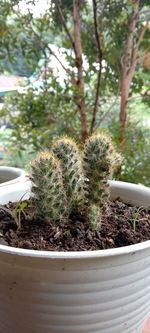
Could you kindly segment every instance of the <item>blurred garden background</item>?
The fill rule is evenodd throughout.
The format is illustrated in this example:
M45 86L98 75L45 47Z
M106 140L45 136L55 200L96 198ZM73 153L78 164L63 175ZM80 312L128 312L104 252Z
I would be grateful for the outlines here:
M66 134L74 138L81 145L89 135L95 132L105 131L109 132L122 156L122 166L116 172L114 179L144 184L150 187L150 46L150 0L28 0L24 1L12 0L0 0L0 157L0 165L16 166L28 169L29 162L39 150L48 148L55 137Z

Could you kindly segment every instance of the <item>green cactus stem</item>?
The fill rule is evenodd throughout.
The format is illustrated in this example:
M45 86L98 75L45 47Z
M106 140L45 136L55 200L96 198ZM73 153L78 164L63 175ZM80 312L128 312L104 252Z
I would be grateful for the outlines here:
M59 161L56 158L52 153L42 152L37 157L31 164L31 177L32 185L33 205L35 208L36 214L47 221L47 222L52 220L57 221L64 220L68 213L67 208L67 203L65 191L63 185L62 172Z
M90 226L92 230L96 230L100 229L101 225L101 214L100 207L97 206L93 204L88 207L87 214L88 221Z
M52 151L57 157L61 163L61 166L63 171L64 185L66 190L67 196L67 198L69 205L70 212L80 209L84 206L86 196L85 195L85 191L86 191L85 187L85 182L81 158L78 148L76 144L72 139L65 137L58 139L52 146Z
M99 206L100 207L104 207L107 202L108 202L110 193L109 185L108 181L112 178L113 171L116 165L116 154L115 149L109 136L105 134L98 134L90 137L85 144L83 154L83 159L85 175L89 179L88 190L88 198L89 202Z

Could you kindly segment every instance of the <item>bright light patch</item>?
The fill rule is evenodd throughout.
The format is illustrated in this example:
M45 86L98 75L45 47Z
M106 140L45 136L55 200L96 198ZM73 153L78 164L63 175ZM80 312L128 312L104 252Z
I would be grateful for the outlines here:
M23 0L19 2L19 8L22 13L23 14L27 14L29 9L32 14L33 12L34 17L39 17L43 15L48 9L49 11L50 4L50 0L35 0L34 3L36 4L31 4L30 1L27 1Z

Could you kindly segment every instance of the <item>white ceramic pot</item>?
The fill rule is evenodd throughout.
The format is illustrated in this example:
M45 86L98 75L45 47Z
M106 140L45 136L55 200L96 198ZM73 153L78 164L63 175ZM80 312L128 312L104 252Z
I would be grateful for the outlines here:
M140 333L144 323L150 312L150 240L142 243L125 247L113 249L81 252L50 252L29 250L12 248L0 245L0 333L7 333L99 333ZM124 183L122 182L111 182L111 190L112 198L121 197L124 201L128 201L140 205L150 206L150 189L143 186ZM22 191L15 192L15 190L5 196L5 201L20 199L22 195ZM3 196L0 194L0 202L3 202Z
M4 166L0 166L0 192L1 194L3 190L9 191L10 189L15 187L15 189L17 185L26 181L26 175L27 175L25 171L19 168L10 167Z

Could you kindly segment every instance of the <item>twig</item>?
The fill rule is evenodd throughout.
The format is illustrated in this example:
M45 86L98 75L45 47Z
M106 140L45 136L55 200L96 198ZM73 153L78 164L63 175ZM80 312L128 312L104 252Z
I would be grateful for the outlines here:
M127 39L125 45L123 55L121 59L121 65L124 73L126 72L127 76L130 71L131 67L131 65L135 64L134 58L133 45L134 32L135 30L139 15L139 6L140 0L137 0L135 4L135 2L133 2L134 6L134 9L131 16L130 21L129 19L128 32Z
M74 52L76 52L75 48L75 44L72 36L70 33L68 28L63 14L61 9L60 0L55 0L55 2L56 8L62 24L67 35L72 45Z
M118 99L120 94L120 85L119 83L117 94L114 101L113 102L109 107L107 111L105 113L100 119L96 127L96 130L99 126L104 120L107 116L107 114L108 116L111 110L112 110Z
M49 51L51 55L53 55L62 67L66 72L67 73L68 73L70 77L71 75L71 82L74 83L76 82L75 79L73 79L72 75L73 77L73 72L70 72L72 71L68 68L66 68L62 62L52 50L50 46L49 45L48 43L46 46Z
M70 69L65 67L61 60L59 59L55 53L56 52L53 52L50 46L48 45L50 44L44 44L43 42L43 49L46 48L49 50L50 54L54 56L61 66L71 78L71 83L75 84L76 82L77 81L73 78L73 74ZM32 26L32 30L37 37L40 38L39 34L35 31L33 25ZM45 56L45 51L43 51L44 53Z
M135 72L134 71L135 67L137 63L137 54L140 47L141 43L142 42L146 31L149 23L149 20L150 18L148 18L145 25L142 27L140 32L139 37L136 43L136 46L132 49L131 62L131 71Z
M96 92L94 105L93 109L92 122L91 120L90 134L92 134L95 124L96 119L96 115L98 106L99 95L101 83L102 65L103 52L102 49L99 34L98 29L97 12L97 4L96 0L93 0L93 9L94 23L95 35L97 46L98 51L99 67L98 73L97 82Z

